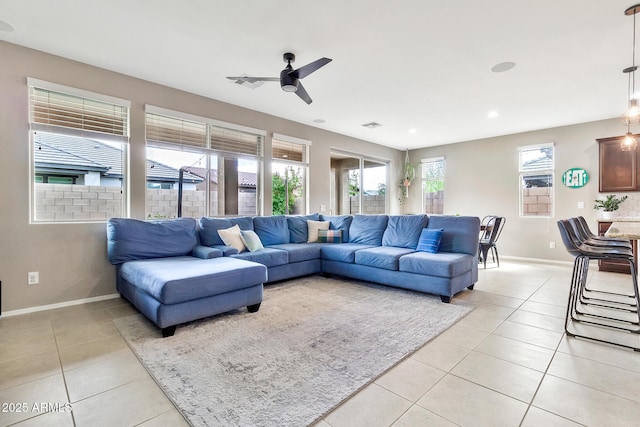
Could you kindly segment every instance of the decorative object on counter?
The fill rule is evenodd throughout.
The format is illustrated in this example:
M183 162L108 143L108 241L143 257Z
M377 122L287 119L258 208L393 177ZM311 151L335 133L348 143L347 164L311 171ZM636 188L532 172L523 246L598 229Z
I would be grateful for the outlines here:
M613 216L613 212L619 209L620 204L625 201L629 197L625 195L619 198L614 194L608 194L604 200L600 199L596 199L595 202L594 209L602 210L602 215L603 219L611 219Z
M565 186L571 188L582 188L588 183L589 179L589 175L585 169L581 168L571 168L564 172L562 176L562 181Z

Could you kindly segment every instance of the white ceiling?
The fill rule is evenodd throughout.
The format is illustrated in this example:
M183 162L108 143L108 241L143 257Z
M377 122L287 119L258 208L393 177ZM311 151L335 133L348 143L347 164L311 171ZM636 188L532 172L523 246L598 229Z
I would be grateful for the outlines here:
M0 31L0 39L280 117L400 149L430 146L616 117L626 109L627 80L621 69L631 65L633 18L623 15L626 8L634 4L629 0L455 0L287 0L0 0L0 19L14 28L14 32ZM255 89L243 88L224 77L238 75L278 76L285 65L281 54L291 51L297 55L294 69L326 55L334 61L302 81L315 102L308 106L294 94L282 92L278 83L267 83ZM515 69L502 73L491 73L492 66L507 61L516 62ZM360 125L374 121L384 126L369 130ZM501 114L493 120L486 117L493 109ZM325 124L316 124L313 119L324 119Z

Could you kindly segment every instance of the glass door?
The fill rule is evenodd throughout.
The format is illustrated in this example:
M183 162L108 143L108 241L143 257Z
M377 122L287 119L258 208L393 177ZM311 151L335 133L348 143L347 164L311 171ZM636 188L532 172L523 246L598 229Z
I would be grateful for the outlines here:
M388 212L387 188L388 184L388 162L348 153L337 151L331 151L330 206L330 213L334 215L379 214L384 214Z

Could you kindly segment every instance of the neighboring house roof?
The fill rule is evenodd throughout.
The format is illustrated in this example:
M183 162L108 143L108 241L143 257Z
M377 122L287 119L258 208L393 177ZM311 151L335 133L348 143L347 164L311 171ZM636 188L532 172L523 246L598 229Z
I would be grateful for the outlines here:
M249 172L243 172L239 171L238 174L239 186L244 187L250 187L255 188L257 185L257 174ZM198 176L204 180L206 176L207 169L199 167L185 167L184 169ZM210 175L210 182L216 184L218 183L218 169L212 169Z
M545 153L544 155L536 159L523 163L523 169L527 170L538 169L550 169L552 166L552 161L551 156Z
M121 149L98 141L86 138L68 137L63 135L40 133L36 133L34 140L34 162L36 171L41 173L50 172L77 174L90 171L99 171L101 175L116 178L122 178L123 153ZM179 178L179 170L155 161L146 160L146 175L148 181L170 181L177 182ZM184 182L197 183L203 181L200 177L187 172L184 176Z

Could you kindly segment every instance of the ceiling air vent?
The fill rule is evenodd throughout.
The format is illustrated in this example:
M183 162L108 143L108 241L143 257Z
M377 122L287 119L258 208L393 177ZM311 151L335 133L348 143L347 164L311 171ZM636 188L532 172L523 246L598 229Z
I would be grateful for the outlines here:
M362 126L370 129L374 129L382 126L382 124L375 122L372 122L364 124Z
M233 83L252 89L254 89L264 84L264 81L254 80L246 80L242 79L244 80L233 80ZM239 77L249 77L247 76L249 75L243 74Z

